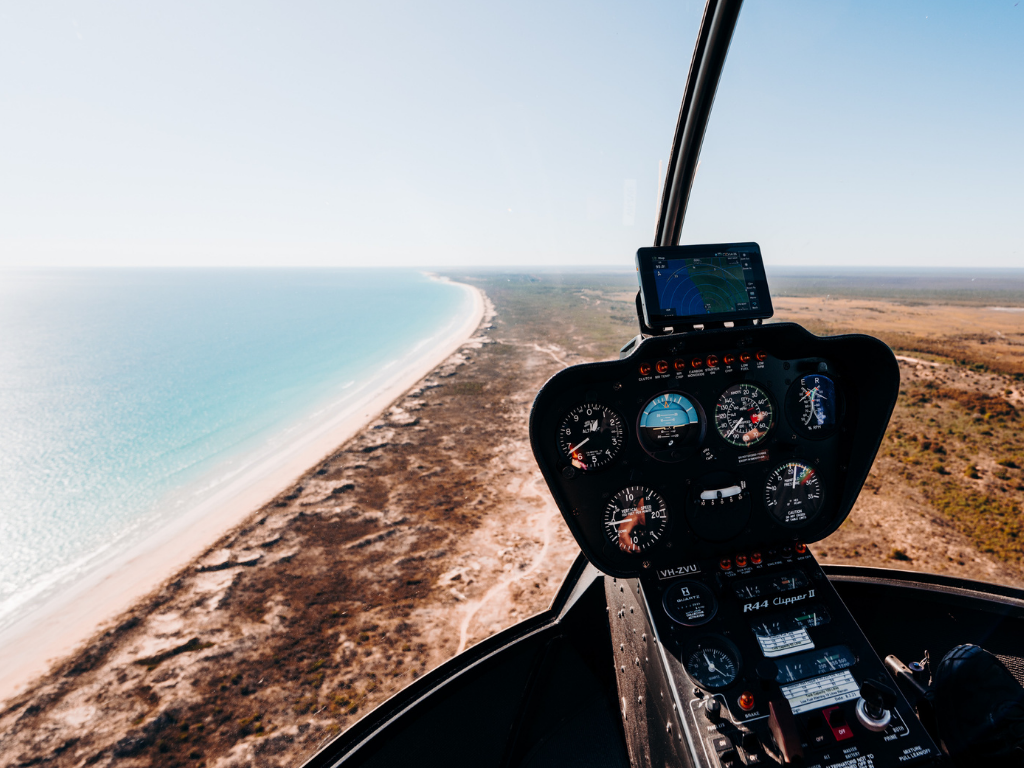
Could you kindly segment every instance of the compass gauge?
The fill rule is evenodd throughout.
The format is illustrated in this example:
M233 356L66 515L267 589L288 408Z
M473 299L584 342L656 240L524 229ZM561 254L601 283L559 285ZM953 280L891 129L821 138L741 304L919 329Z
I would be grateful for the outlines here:
M586 472L605 467L612 463L621 453L625 440L625 426L621 417L612 409L596 403L585 403L572 409L564 418L558 432L558 446L563 456L578 470Z
M757 385L745 381L728 387L720 396L715 407L715 425L720 436L729 444L739 447L751 447L759 444L765 440L771 431L775 418L774 408L767 392Z

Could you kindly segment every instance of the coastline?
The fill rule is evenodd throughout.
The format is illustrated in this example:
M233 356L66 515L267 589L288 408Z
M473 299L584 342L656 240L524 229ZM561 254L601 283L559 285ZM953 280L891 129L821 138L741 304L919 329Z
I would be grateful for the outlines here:
M480 290L465 283L452 283L468 291L473 305L468 315L424 344L393 373L394 364L361 387L362 394L325 421L288 443L280 452L256 462L211 497L199 503L177 521L164 526L120 558L96 569L69 590L0 633L0 703L20 693L31 681L46 673L52 663L75 650L131 605L160 586L205 552L217 539L257 511L292 482L355 435L474 335L485 315L485 300Z

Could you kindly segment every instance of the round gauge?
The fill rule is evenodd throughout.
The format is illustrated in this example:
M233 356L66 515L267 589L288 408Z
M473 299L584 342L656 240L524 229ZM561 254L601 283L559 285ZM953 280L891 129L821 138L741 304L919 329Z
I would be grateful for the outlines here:
M711 620L717 612L717 601L709 588L701 583L693 581L677 581L670 585L663 596L663 606L668 616L674 621L685 626L699 626Z
M625 553L636 554L649 550L660 540L666 531L668 522L667 509L664 499L657 492L642 486L630 486L616 493L607 505L604 516L604 526L607 539Z
M837 388L834 381L828 376L820 374L811 374L802 377L793 383L787 395L786 405L787 415L796 432L807 438L825 438L833 435L838 427L840 413Z
M757 445L765 439L773 426L774 418L774 410L769 396L765 390L753 383L742 382L729 387L720 396L715 407L715 425L721 437L727 442L735 446L746 447Z
M708 690L720 690L726 688L736 681L740 670L740 655L735 645L723 637L708 635L689 644L683 654L683 662L688 675L701 687Z
M824 488L818 473L807 463L800 461L789 461L775 468L768 477L765 488L765 503L768 510L776 520L783 525L797 527L807 523L816 517L822 508L824 497Z
M572 466L584 472L605 467L617 458L624 445L625 429L624 422L616 412L605 406L593 403L586 403L571 410L563 420L558 433L558 445L564 456L571 462Z
M703 436L704 424L703 414L698 403L687 395L677 392L667 392L657 396L647 403L639 418L639 433L642 446L656 458L666 461L674 461L686 458L700 442Z

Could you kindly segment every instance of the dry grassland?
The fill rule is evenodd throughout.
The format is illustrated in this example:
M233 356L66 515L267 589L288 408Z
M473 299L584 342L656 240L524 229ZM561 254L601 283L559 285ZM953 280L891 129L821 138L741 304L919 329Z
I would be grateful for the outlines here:
M463 649L547 606L577 550L543 483L528 447L527 422L531 400L544 380L567 364L611 357L636 332L631 276L452 276L481 286L497 313L477 337L357 437L330 455L152 595L100 630L92 640L0 710L0 766L292 766L407 683ZM900 401L876 464L850 520L814 550L825 561L919 569L1022 584L1021 539L1024 534L1024 398L1024 314L976 307L902 304L876 299L834 300L783 297L776 300L778 319L794 320L819 333L858 331L881 336L903 356Z

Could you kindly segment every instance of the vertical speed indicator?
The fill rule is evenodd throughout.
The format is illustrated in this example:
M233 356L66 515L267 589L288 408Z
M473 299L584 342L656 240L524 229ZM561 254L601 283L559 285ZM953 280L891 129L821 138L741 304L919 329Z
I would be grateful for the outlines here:
M558 432L558 446L562 453L576 469L586 472L607 466L617 458L624 445L625 427L622 418L614 411L606 406L594 403L585 403L572 409L564 418Z
M667 530L668 520L666 502L657 492L643 486L630 486L620 491L612 497L606 508L603 522L606 538L623 552L631 554L638 554L648 550L660 541Z

